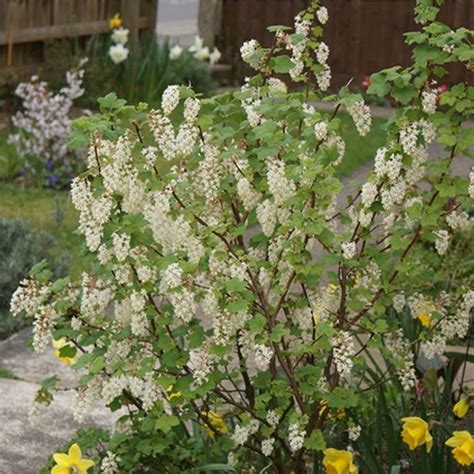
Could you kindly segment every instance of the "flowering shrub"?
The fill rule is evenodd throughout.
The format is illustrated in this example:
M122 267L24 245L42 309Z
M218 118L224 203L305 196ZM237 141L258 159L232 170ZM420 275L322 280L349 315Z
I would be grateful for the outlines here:
M30 82L20 83L14 93L23 100L23 110L16 113L12 118L13 125L17 128L17 132L9 136L9 142L15 145L19 155L23 158L25 173L43 181L50 186L63 185L69 182L78 171L79 157L68 149L67 142L71 129L71 110L75 99L79 98L84 92L82 85L84 71L82 67L85 62L81 61L78 68L66 72L66 84L57 94L48 89L48 83L39 80L38 76L33 76Z
M461 285L448 289L435 269L442 268L455 236L470 229L467 211L474 192L473 173L470 180L450 175L450 164L472 145L472 131L461 124L473 111L472 89L462 84L441 95L440 107L432 99L434 78L445 73L444 63L461 62L472 68L468 29L453 31L435 20L438 9L428 0L418 1L417 16L423 30L407 35L414 47L413 66L393 68L372 76L369 92L401 102L388 125L386 145L377 152L373 169L366 182L343 202L337 200L343 186L335 174L344 157L345 144L339 135L338 111L348 109L361 136L371 128L370 111L360 96L344 88L333 98L335 106L331 116L321 114L310 102L324 97L332 75L326 61L330 50L320 39L329 11L315 2L295 19L295 32L277 26L274 47L266 50L253 39L242 46L242 56L257 72L239 91L200 101L189 87L170 86L164 91L160 110L129 106L111 94L100 100L101 114L77 120L71 142L80 145L91 140L87 172L74 180L71 194L89 253L80 283L64 279L52 283L43 267L36 268L15 293L10 307L15 315L24 312L35 319L33 346L38 352L50 346L52 338L68 342L59 351L60 357L79 357L72 367L86 370L77 387L75 416L80 421L91 406L101 402L122 414L108 442L103 436L91 454L103 472L193 472L220 469L243 471L355 473L361 465L365 472L388 472L403 457L413 472L438 472L453 459L443 445L455 422L448 410L417 413L413 402L421 396L418 354L433 360L468 334L474 292ZM396 444L373 446L375 462L351 451L372 433L374 404L383 385L408 400L396 414ZM456 434L447 443L459 464L469 464L470 434ZM306 90L288 95L285 84L274 75L287 73ZM444 154L428 161L428 147L436 139L447 146ZM54 381L46 382L35 401L50 403Z

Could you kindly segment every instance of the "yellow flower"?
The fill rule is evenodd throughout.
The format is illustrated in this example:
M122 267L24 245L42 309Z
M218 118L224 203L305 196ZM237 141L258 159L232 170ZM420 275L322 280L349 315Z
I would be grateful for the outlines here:
M467 431L454 431L453 436L446 441L446 445L453 448L452 453L454 458L459 464L467 466L471 465L474 461L474 437Z
M168 401L172 400L174 398L178 398L182 396L182 393L178 391L179 392L173 392L173 386L171 385L169 385L167 389L167 392L170 393L168 397L167 398Z
M335 412L328 415L329 419L343 419L346 415L345 411L342 407ZM326 411L331 409L326 405L328 404L327 400L322 400L321 405L321 407L319 413L320 416Z
M77 360L77 355L73 356L74 357L65 356L61 356L60 353L60 349L64 348L65 347L69 347L69 345L65 339L63 338L62 338L58 340L53 340L53 346L56 350L54 351L54 355L62 362L68 365L72 364L73 363Z
M431 315L427 313L423 312L421 313L419 313L418 318L422 325L423 326L429 328L431 323Z
M116 13L109 21L109 25L110 29L118 28L122 25L122 21L120 17L120 13Z
M80 448L77 444L73 444L69 449L68 454L58 453L53 454L53 458L56 464L51 470L51 474L86 474L89 468L90 468L94 465L94 461L80 458L82 457Z
M402 419L403 423L402 432L402 439L408 446L412 450L426 443L427 452L430 452L433 444L433 439L429 431L428 423L419 417L406 417Z
M324 455L323 464L326 470L326 474L357 474L358 470L353 461L353 456L352 452L347 451L343 450L337 450L332 448L324 449Z
M454 415L458 417L459 418L463 418L467 413L469 409L469 403L467 399L466 398L462 398L454 405L453 410Z
M223 417L212 411L207 412L202 413L208 420L214 429L213 431L210 427L207 427L207 432L208 436L212 437L217 433L224 434L228 433L228 428L225 422Z
M436 306L432 303L427 303L423 304L421 308L420 308L417 316L419 320L423 327L429 328L431 325L432 313L436 311L437 310Z

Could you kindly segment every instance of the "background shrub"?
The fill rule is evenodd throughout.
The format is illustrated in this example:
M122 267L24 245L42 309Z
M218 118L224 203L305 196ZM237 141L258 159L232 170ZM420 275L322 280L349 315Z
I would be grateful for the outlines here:
M69 257L65 254L58 258L53 258L50 253L55 242L49 234L35 232L29 229L25 222L21 220L0 218L0 339L7 337L14 332L28 324L28 320L24 318L12 318L9 313L9 305L12 294L20 282L28 273L31 267L46 259L56 277L61 277L67 273L69 266Z

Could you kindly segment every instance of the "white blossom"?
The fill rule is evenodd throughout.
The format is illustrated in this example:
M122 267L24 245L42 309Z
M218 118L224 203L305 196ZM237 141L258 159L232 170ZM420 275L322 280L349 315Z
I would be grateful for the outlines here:
M275 439L273 438L268 438L263 441L261 446L263 455L267 457L271 456L272 453L274 449Z
M163 111L165 115L171 114L178 104L180 99L180 95L179 86L175 85L171 85L167 87L163 93L161 105Z
M114 29L114 30L111 36L112 41L117 44L120 44L125 45L128 41L129 30L122 27Z
M119 64L127 59L129 54L129 50L121 43L119 43L114 45L110 46L108 54L111 59L114 63L115 64Z
M329 57L329 48L326 43L322 42L321 42L318 47L316 51L316 55L317 61L321 64L326 64L327 61Z
M436 112L437 100L437 93L434 89L429 91L423 91L422 96L422 107L424 112L428 114L432 114Z
M294 423L289 426L288 437L288 441L291 452L297 452L302 448L304 443L304 439L306 435L306 431L300 427L298 423Z
M348 111L351 116L358 131L361 136L365 136L370 130L372 121L370 108L366 105L364 101L359 101L347 107Z
M354 242L346 242L341 245L341 246L344 259L349 260L354 258L356 254L356 243Z
M176 60L180 58L183 52L183 48L180 45L176 44L170 48L170 51L169 56L171 60Z
M327 138L328 134L328 126L326 122L322 121L315 124L314 129L315 136L318 141L323 141Z
M329 16L328 11L326 7L323 6L319 8L316 13L318 19L321 24L326 24L327 20L328 22Z
M449 233L445 230L439 230L435 232L434 233L436 237L435 246L437 253L442 256L446 254L449 247L449 242L450 238Z

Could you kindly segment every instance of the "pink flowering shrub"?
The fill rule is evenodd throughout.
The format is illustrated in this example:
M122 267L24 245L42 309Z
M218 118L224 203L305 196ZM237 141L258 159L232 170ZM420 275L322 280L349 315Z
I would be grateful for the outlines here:
M82 96L84 92L82 85L84 71L81 63L78 69L66 72L66 84L57 94L48 89L47 83L39 80L38 76L33 76L30 82L19 83L15 93L23 102L23 111L19 111L12 117L12 121L17 130L9 138L9 142L15 145L19 154L23 158L25 174L44 181L49 185L65 184L76 174L80 160L79 156L68 149L67 143L72 124L71 110L74 100Z
M436 398L438 381L428 385L417 367L421 355L433 362L468 335L474 292L462 283L447 287L442 270L455 240L472 227L468 214L474 189L473 178L451 176L450 164L472 146L472 131L462 126L473 111L472 88L462 84L442 94L439 106L433 98L433 80L444 72L444 63L460 62L472 69L468 30L453 31L435 20L438 9L429 0L421 0L416 11L422 30L407 36L414 46L413 66L393 68L372 76L369 93L391 97L402 105L389 121L385 146L379 149L367 180L345 198L337 172L345 151L337 113L347 109L362 137L371 127L370 111L361 97L345 88L330 98L326 96L331 76L327 62L329 50L320 40L329 11L316 0L295 19L295 30L277 26L274 47L266 50L253 39L242 46L242 57L257 71L239 91L200 100L190 88L171 86L164 92L160 109L130 106L111 94L100 100L101 113L75 122L71 144L89 143L88 170L74 180L71 194L87 250L81 282L63 279L52 283L46 269L38 266L16 291L11 304L13 314L25 313L34 318L33 349L50 350L52 338L63 340L59 355L85 371L76 388L75 416L80 421L92 406L102 404L121 413L112 435L97 434L98 444L89 454L96 460L96 472L203 472L220 469L232 472L322 473L387 472L399 472L404 464L413 472L447 472L451 457L445 442L454 425L450 384L439 382L449 395L442 411L436 411L430 397ZM52 401L55 382L53 378L37 394L35 409ZM393 442L369 442L389 417ZM277 74L286 74L305 87L303 92L289 93ZM331 99L335 105L331 115L317 110L316 99ZM437 139L446 149L429 160L428 148ZM374 420L375 404L391 404ZM90 435L79 435L77 443L90 445ZM423 391L429 394L426 405L418 403ZM378 398L385 388L392 399Z

